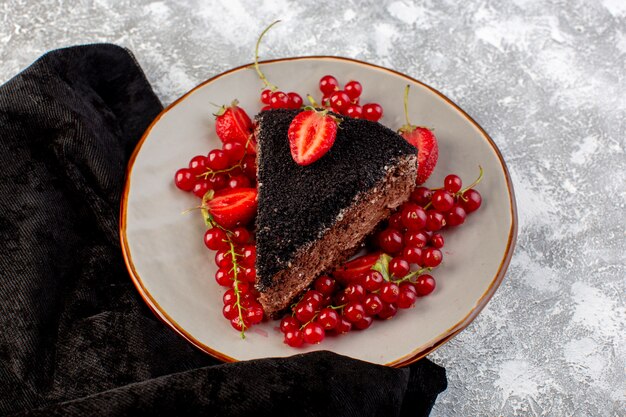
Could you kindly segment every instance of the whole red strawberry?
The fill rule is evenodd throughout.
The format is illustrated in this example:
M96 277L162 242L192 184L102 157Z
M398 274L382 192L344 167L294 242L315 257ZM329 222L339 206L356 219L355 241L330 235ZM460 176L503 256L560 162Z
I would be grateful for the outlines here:
M204 203L210 217L214 222L226 229L232 230L236 226L248 224L255 216L257 209L257 190L254 188L237 188L235 189L226 189L218 191L208 197Z
M300 165L305 166L311 164L321 158L333 146L337 133L338 121L335 117L328 114L328 110L318 110L309 108L295 116L288 129L288 137L290 145L291 154L295 162Z
M234 141L244 144L248 144L247 152L255 153L255 147L253 135L254 128L251 119L243 109L238 106L238 101L234 100L230 106L223 105L215 114L215 125L216 133L223 143Z
M425 182L431 175L437 163L439 151L436 137L429 128L411 125L408 116L408 98L409 86L407 85L405 91L404 102L405 100L405 115L407 124L401 127L398 132L410 143L418 149L418 169L416 183L421 184Z

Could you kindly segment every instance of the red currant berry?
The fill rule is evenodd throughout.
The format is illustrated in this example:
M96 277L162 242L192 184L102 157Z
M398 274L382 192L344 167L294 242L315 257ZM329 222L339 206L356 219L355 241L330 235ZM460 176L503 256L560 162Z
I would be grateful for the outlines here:
M303 336L304 341L309 344L317 344L323 341L325 336L325 332L321 325L315 322L311 322L306 325L302 330Z
M449 175L444 178L444 189L450 193L454 194L458 192L462 187L462 182L459 176L452 174Z
M304 342L303 336L301 331L297 329L293 330L291 330L286 332L284 336L284 343L291 347L301 347Z
M313 305L309 303L298 303L295 308L294 313L295 311L295 318L302 323L305 323L311 320L315 315L315 310Z
M446 221L446 225L454 227L454 226L458 226L464 223L466 219L467 215L465 210L461 206L455 205L445 216Z
M269 105L265 105L267 106L263 106L260 111L262 112L267 111L272 109L273 108Z
M244 144L238 142L230 141L232 142L227 142L222 145L222 149L226 155L231 165L234 165L240 162L244 156L246 152Z
M390 282L385 282L381 287L379 295L381 300L387 303L393 303L397 301L399 294L399 287L397 284Z
M336 78L331 75L325 75L320 79L319 86L320 91L325 95L328 95L334 91L338 89L339 84Z
M430 231L437 231L441 229L446 224L444 215L435 210L427 210L427 216L426 229Z
M378 313L377 317L384 320L389 319L393 317L397 314L398 309L396 305L393 303L383 303L383 308L382 306L381 312Z
M426 221L426 213L423 208L416 204L405 204L405 205L402 211L402 222L404 226L410 231L418 231L424 228Z
M211 190L211 185L209 181L204 179L199 179L194 186L192 190L193 194L200 198L203 198L206 193L210 188Z
M226 319L231 320L235 318L236 317L238 317L239 313L238 309L236 308L234 304L225 304L222 311L223 315Z
M180 189L184 191L192 191L193 188L196 182L196 178L190 169L186 168L182 168L177 171L175 175L175 185Z
M322 303L324 299L324 297L321 292L314 290L310 290L306 292L301 301L303 303L310 303L316 311L319 308Z
M205 172L206 170L206 156L202 155L197 155L192 158L189 163L189 170L195 175L199 175Z
M254 245L245 245L242 252L241 253L242 257L241 258L241 264L247 266L251 266L252 268L255 264L256 258L256 246Z
M227 178L225 174L220 173L209 177L210 188L216 191L217 191L224 188L227 184Z
M280 325L280 330L282 333L286 333L289 331L291 331L299 329L301 325L299 321L292 316L286 316L281 320Z
M249 326L250 328L250 323L248 322L244 316L243 320L238 316L231 320L231 326L238 331L246 330Z
M405 309L409 308L413 306L417 298L416 292L406 289L401 289L397 302L398 308Z
M237 282L237 285L236 285L238 292L239 290L240 295L244 296L251 293L251 288L249 284L245 282Z
M314 288L321 293L325 295L331 295L334 291L336 287L336 281L332 278L328 276L321 276L316 279L314 284Z
M249 188L251 187L251 183L248 177L243 175L240 175L236 176L232 176L228 182L227 187L232 189L243 188Z
M337 334L348 333L352 328L352 323L345 319L345 317L341 316L340 315L340 319L337 325L334 330Z
M393 276L397 278L401 278L407 275L410 270L410 266L408 262L404 259L400 257L394 257L389 263L389 271Z
M267 105L270 104L270 100L272 92L270 89L266 89L262 91L260 98L260 100L262 103Z
M362 85L357 81L350 81L345 85L344 90L351 100L355 100L355 99L359 98L362 92Z
M427 244L429 240L429 236L423 231L417 232L409 232L404 236L404 240L406 247L410 246L418 248L423 248Z
M414 202L423 207L431 201L432 197L432 191L426 187L419 186L412 192L410 196L410 200Z
M321 100L321 103L323 107L330 107L330 95L324 95Z
M226 249L221 249L216 252L215 258L215 262L219 268L229 269L233 267L232 257L230 251Z
M235 291L231 288L226 291L223 295L223 303L224 305L233 304L236 302L237 297Z
M363 305L367 314L371 316L376 315L381 312L383 307L383 303L379 296L375 294L370 294L365 297L363 301Z
M431 275L427 274L423 274L418 277L415 283L416 291L419 296L425 296L433 292L436 286L435 279Z
M429 248L424 249L422 259L423 257L423 266L432 268L436 267L441 263L442 259L442 252L438 249L431 247L427 247Z
M482 202L482 198L479 192L473 189L469 189L463 193L460 199L461 205L465 209L466 213L470 213L476 211L480 207Z
M413 264L421 266L422 262L422 251L419 247L408 246L403 249L402 257L411 264Z
M246 267L241 269L241 279L246 282L254 284L256 281L256 271L254 267Z
M232 230L232 233L231 238L234 243L239 244L245 244L249 242L251 237L250 233L246 228L242 227L237 227Z
M207 247L212 250L222 250L228 248L229 245L227 241L227 237L225 232L217 227L213 227L205 232L204 238L204 242Z
M250 179L252 180L256 180L256 159L254 156L250 155L246 155L243 160L242 167L243 165L243 171L246 176Z
M247 321L252 325L260 323L263 319L264 315L263 310L259 305L254 305L247 307L247 308L245 316L246 321Z
M361 303L355 301L351 301L344 307L344 311L343 313L346 319L353 324L357 323L359 321L366 316L365 309Z
M355 323L354 322L354 327L359 330L364 330L370 327L373 321L373 318L369 316L364 316L362 319Z
M414 284L411 282L404 282L399 285L400 289L400 292L405 291L410 291L415 293L416 295L417 293L417 291Z
M373 103L368 103L363 106L363 117L364 119L376 122L382 118L383 114L383 108L379 104Z
M220 268L216 271L215 278L215 279L218 284L218 285L230 288L231 287L233 282L232 275L228 270L221 268Z
M398 252L402 250L403 244L403 235L399 231L394 229L389 228L382 231L379 236L378 240L378 244L381 250L387 253L393 254Z
M378 290L381 286L383 284L384 280L383 276L377 271L371 271L363 276L362 280L362 284L365 290L372 292Z
M351 104L345 108L344 114L346 115L346 116L358 119L362 118L362 107L356 104Z
M329 99L331 107L337 111L342 114L347 108L350 104L350 99L348 95L343 91L336 91L331 94Z
M284 108L288 107L289 102L289 98L288 95L281 91L277 91L273 93L272 92L270 99L270 104L271 108L275 109L278 108Z
M437 249L441 249L444 245L444 240L443 236L439 233L435 233L431 236L430 241L431 245Z
M433 193L432 199L432 204L435 209L441 212L445 212L449 210L453 207L454 203L454 198L452 194L445 190L438 190Z
M403 230L405 227L402 221L402 212L397 212L390 216L388 222L388 227L394 229L399 230Z
M210 169L215 171L222 170L228 168L230 163L227 154L223 150L219 149L215 149L210 151L208 155L206 164Z
M303 102L302 98L298 93L294 92L289 92L287 95L289 99L288 108L293 109L298 109L302 106Z
M365 290L362 285L358 284L350 284L345 288L344 292L348 301L358 301L362 300L365 295Z
M348 300L344 291L339 291L341 292L336 293L333 298L334 300L334 304L337 305L343 305L347 304L349 300Z
M340 320L338 315L336 311L330 308L323 308L320 312L316 320L321 325L324 330L330 330L334 329L338 325Z

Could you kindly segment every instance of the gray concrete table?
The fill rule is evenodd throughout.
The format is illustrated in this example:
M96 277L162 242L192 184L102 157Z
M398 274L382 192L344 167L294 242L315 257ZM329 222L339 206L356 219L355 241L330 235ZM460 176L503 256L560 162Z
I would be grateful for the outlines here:
M626 0L579 1L481 0L414 3L407 1L342 1L334 3L281 0L263 2L238 0L213 1L83 0L3 0L0 4L0 80L4 82L47 50L73 44L106 41L130 47L165 105L211 75L251 61L251 48L261 28L278 17L284 21L268 35L264 58L319 54L342 55L381 64L411 75L442 91L475 118L493 136L510 168L518 200L520 225L518 245L507 276L490 304L468 329L430 356L448 369L449 387L435 405L433 416L531 415L626 416L625 242L626 220Z

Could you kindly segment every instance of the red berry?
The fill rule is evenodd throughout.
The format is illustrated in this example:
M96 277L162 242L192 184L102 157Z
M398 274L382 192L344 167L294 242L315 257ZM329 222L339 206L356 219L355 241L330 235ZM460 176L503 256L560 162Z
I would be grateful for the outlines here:
M460 199L461 206L465 209L466 213L470 213L476 211L480 207L482 202L482 198L479 192L473 189L469 189L463 193Z
M210 188L211 190L211 185L209 181L204 179L199 179L194 186L192 190L193 194L200 198L203 198L206 193Z
M352 326L352 323L345 319L346 318L342 316L341 315L338 323L334 330L337 334L347 333L351 330Z
M233 267L232 257L230 252L229 249L221 249L216 252L215 257L215 262L219 268L222 268L228 270Z
M397 284L390 282L385 282L381 287L379 295L381 300L387 303L393 303L397 301L399 294L399 287Z
M338 315L336 311L330 308L323 308L320 312L316 320L321 325L324 330L330 330L334 329L338 325L340 320Z
M245 244L249 242L250 238L250 233L246 228L242 227L237 227L232 230L232 233L231 238L234 243L239 244Z
M341 292L336 293L333 298L336 305L340 305L338 306L344 305L348 303L348 300L344 291L339 291Z
M247 176L241 175L237 175L239 176L232 176L228 182L227 187L231 189L247 188L251 188L251 183Z
M241 279L246 282L254 284L256 281L256 271L254 267L243 267L241 271Z
M192 158L189 163L189 170L195 175L199 175L205 172L206 170L206 157L203 155L197 155Z
M213 227L205 232L204 238L204 242L207 247L212 250L222 250L228 248L229 246L227 239L226 233L222 230L216 227Z
M303 336L304 341L309 344L317 344L323 341L325 336L325 332L321 325L315 322L311 322L306 325L302 330Z
M462 183L461 179L457 175L451 174L447 176L446 176L444 180L444 189L450 193L454 194L461 190L461 186L462 188Z
M334 291L336 287L336 281L332 278L328 276L321 276L316 279L314 284L314 288L318 291L324 295L331 295Z
M284 343L291 347L301 347L304 342L303 336L301 331L297 329L293 330L291 330L286 332L284 336Z
M307 110L300 113L294 117L289 126L287 133L292 157L298 165L305 166L313 163L325 155L333 145L335 141L337 133L337 122L330 115L313 110Z
M328 95L337 89L338 89L338 82L336 78L330 75L325 75L320 79L319 86L320 90L323 94Z
M236 308L234 304L225 304L222 311L223 315L226 319L231 320L237 317L238 317L239 313L238 309Z
M439 233L435 233L431 236L430 241L431 245L437 249L441 249L444 245L444 240L443 236Z
M246 320L245 316L243 320L243 322L239 316L237 316L231 320L231 326L238 331L240 331L244 330L249 327L250 327L250 323Z
M432 131L424 127L411 127L400 134L410 143L418 149L418 170L416 180L416 184L423 184L429 177L434 169L438 159L439 150L437 140Z
M417 232L409 232L404 235L404 242L407 247L412 246L410 247L423 248L427 244L429 240L429 236L423 231Z
M370 327L373 321L373 318L369 316L364 316L362 319L355 323L354 322L354 327L359 330L364 330Z
M251 119L243 109L237 105L239 103L235 100L230 106L222 106L215 116L215 132L222 142L229 142L234 141L244 143L246 143L252 132L253 126Z
M234 289L230 288L223 295L223 303L224 305L233 304L236 302L237 297L235 292Z
M223 189L227 184L227 178L225 174L220 173L209 177L208 179L210 186L210 188L216 191Z
M446 223L443 214L442 214L435 210L427 210L427 216L426 229L430 231L437 231L441 229Z
M365 309L361 303L354 301L350 301L344 308L343 314L348 321L354 324L361 320L362 318L366 316Z
M433 193L432 199L432 204L435 209L441 212L445 212L449 210L453 207L454 203L454 198L452 194L445 190L438 190Z
M393 317L397 314L398 309L396 305L393 303L383 303L383 306L381 310L378 314L377 317L384 320L389 319Z
M432 268L436 267L441 263L442 259L442 252L438 249L431 247L427 247L429 248L424 249L422 258L423 266L428 267L432 267Z
M467 215L465 210L461 206L455 205L445 216L446 221L446 225L454 227L454 226L458 226L464 223L466 219Z
M286 333L289 331L297 330L302 325L292 316L286 316L281 320L280 325L280 330L282 333Z
M432 192L429 188L421 186L417 186L410 196L410 200L414 202L423 207L431 201L432 197Z
M354 282L370 271L372 266L378 261L380 254L378 253L366 254L345 263L333 272L333 276L337 279L343 282Z
M256 159L254 156L250 155L246 155L243 160L242 164L244 173L250 180L256 180L256 170L257 168L256 163Z
M378 240L378 244L381 249L382 250L387 253L392 254L396 253L402 250L403 244L403 235L399 231L394 229L389 228L382 231L379 235Z
M322 303L324 299L324 297L321 292L314 290L310 290L306 292L301 301L303 303L310 303L316 311L319 308Z
M411 282L403 282L399 285L401 294L403 290L404 291L410 291L416 294L417 294L417 291L413 283Z
M376 122L382 118L383 114L383 108L379 104L373 103L368 103L363 106L363 117L364 119Z
M206 164L210 169L215 171L222 170L228 168L230 164L229 159L225 152L220 149L215 149L210 151L208 155Z
M239 142L230 141L232 142L227 142L222 145L222 149L226 155L229 161L229 164L232 165L239 163L244 156L246 152L245 145Z
M227 287L231 287L233 282L232 275L227 269L220 268L216 271L215 278L216 282L221 286Z
M298 109L302 106L303 102L303 100L301 96L297 93L293 92L289 92L287 95L289 100L288 104L288 108L293 109Z
M192 191L193 188L196 182L196 178L190 169L186 168L182 168L177 171L175 175L175 185L180 189L184 191Z
M362 284L365 290L372 292L378 290L381 286L383 284L384 280L383 276L377 271L372 270L362 277Z
M256 257L256 246L254 245L245 245L242 252L241 253L241 258L240 262L242 265L249 266L253 266L255 265Z
M419 247L407 246L403 249L402 257L411 264L420 265L421 267L422 261L422 251Z
M322 107L330 107L330 95L324 95L321 100Z
M362 107L357 104L351 104L344 109L344 113L346 116L359 119L362 118Z
M383 307L383 303L379 296L375 294L370 294L365 297L363 301L363 305L367 314L371 316L376 315L381 312Z
M266 89L262 91L260 98L260 100L262 103L267 105L270 104L270 100L272 92L270 89Z
M270 110L273 108L269 105L265 105L267 106L263 106L260 111L261 111L261 112Z
M362 285L354 283L349 285L345 288L344 292L348 301L360 301L365 295L365 290Z
M410 231L418 231L424 228L426 221L426 213L423 208L416 204L410 203L406 204L402 210L402 222L404 226Z
M362 92L362 85L357 81L350 81L345 85L344 90L351 100L355 100L355 99L359 98Z
M248 322L252 325L260 323L263 319L264 314L262 309L260 305L254 305L247 307L247 308L245 316L246 321Z
M401 278L407 275L410 270L410 266L408 262L404 259L400 257L394 257L389 263L389 271L393 276L397 278Z
M311 320L315 315L315 310L313 305L309 303L298 303L294 310L295 314L295 318L302 323L305 323Z
M277 91L273 93L272 92L270 99L270 104L271 108L275 109L278 108L287 108L289 103L289 99L288 95L281 91Z
M396 212L389 217L388 222L388 227L393 229L400 230L406 229L405 228L404 224L403 226L402 217L402 212Z
M342 91L336 91L331 94L329 98L331 107L337 111L342 114L347 108L350 104L350 98L346 92Z
M416 292L406 289L401 289L397 302L398 308L405 309L409 308L413 306L417 298Z
M423 274L418 277L415 283L415 287L418 295L421 296L425 296L433 292L436 286L435 279L431 275L427 274Z
M206 206L214 221L221 226L226 229L232 230L234 227L247 224L253 219L256 214L257 208L257 190L254 188L238 188L236 189L227 189L216 192L213 198L207 202Z

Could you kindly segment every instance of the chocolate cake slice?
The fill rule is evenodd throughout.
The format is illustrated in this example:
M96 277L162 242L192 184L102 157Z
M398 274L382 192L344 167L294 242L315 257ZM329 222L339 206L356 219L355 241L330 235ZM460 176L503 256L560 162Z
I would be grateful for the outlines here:
M306 167L295 163L291 156L287 134L291 122L299 110L269 110L257 115L258 167L258 210L256 226L257 254L256 258L257 288L261 294L259 299L267 315L273 316L290 305L293 299L304 291L316 277L336 266L352 255L367 235L400 204L407 200L416 180L417 150L396 133L378 123L345 117L339 127L334 145L323 157Z

